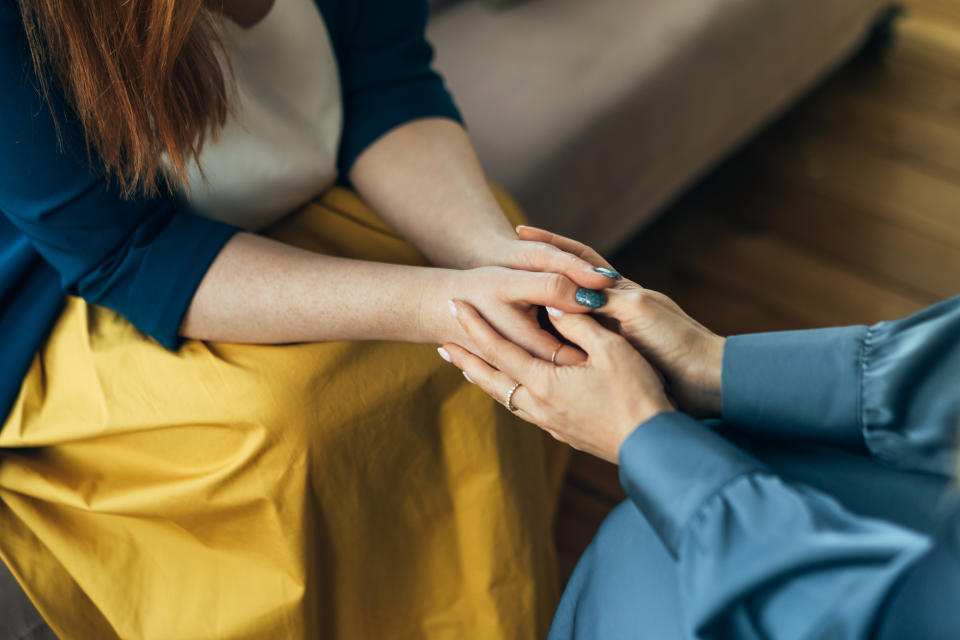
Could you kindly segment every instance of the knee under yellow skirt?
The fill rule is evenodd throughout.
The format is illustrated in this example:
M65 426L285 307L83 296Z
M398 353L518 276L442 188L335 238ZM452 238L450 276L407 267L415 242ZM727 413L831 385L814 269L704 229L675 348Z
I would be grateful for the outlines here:
M532 638L545 636L558 594L550 526L565 453L469 384L429 346L395 343L318 343L266 347L189 341L176 353L167 352L111 311L71 298L43 350L36 357L0 436L0 554L57 634L66 639L134 638L325 638L349 640L399 638ZM421 254L399 238L352 193L338 188L267 231L275 238L322 253L397 263L424 264ZM504 207L518 220L516 209L504 198Z

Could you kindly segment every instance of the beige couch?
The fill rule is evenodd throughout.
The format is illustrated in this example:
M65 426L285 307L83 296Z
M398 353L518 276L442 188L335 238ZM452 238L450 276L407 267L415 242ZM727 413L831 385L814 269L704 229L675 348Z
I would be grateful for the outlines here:
M457 99L490 177L511 190L536 223L583 240L607 252L627 240L686 187L780 112L854 51L892 0L529 0L499 8L485 0L446 0L434 13L428 32L437 49L437 63Z

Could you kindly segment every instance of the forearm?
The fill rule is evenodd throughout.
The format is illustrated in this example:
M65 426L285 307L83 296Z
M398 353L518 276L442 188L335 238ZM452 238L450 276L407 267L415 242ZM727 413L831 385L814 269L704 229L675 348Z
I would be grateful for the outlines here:
M620 478L629 496L675 558L681 593L684 624L691 638L865 638L900 580L930 548L931 539L898 525L850 513L832 498L810 488L786 484L756 460L703 425L680 413L663 413L637 428L620 449Z
M424 311L422 293L431 292L431 300L448 287L452 274L448 270L395 265L324 256L251 234L240 233L228 242L212 264L196 292L181 326L181 335L193 339L260 344L312 341L352 340L397 340L415 342L437 342L438 321L446 310L440 303L434 304L439 309Z
M503 213L489 187L468 135L458 123L444 119L426 119L411 122L396 128L373 144L358 159L350 172L350 180L360 195L386 220L436 265L461 268L481 265L483 253L505 239L517 239L512 226Z

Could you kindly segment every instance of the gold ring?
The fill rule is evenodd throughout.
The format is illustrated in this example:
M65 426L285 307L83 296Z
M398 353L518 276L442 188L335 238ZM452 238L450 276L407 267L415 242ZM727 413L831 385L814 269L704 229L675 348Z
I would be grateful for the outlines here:
M551 359L552 364L556 365L557 363L557 358L559 353L565 344L561 343L556 347L556 348L553 353Z
M512 412L516 412L517 408L512 404L512 400L514 395L516 391L522 384L517 381L509 390L506 395L505 406Z

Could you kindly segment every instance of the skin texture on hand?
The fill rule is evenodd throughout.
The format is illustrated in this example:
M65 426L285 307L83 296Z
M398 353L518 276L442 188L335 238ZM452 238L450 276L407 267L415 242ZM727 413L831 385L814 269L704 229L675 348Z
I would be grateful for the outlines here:
M598 316L605 318L667 378L671 395L683 410L700 417L718 417L722 411L722 360L725 338L717 335L690 317L666 295L643 287L629 280L622 280L606 291L608 303L596 312ZM543 230L530 227L522 227L517 229L521 238L547 242L588 261L594 266L612 268L602 257L586 245Z
M473 346L469 351L459 344L447 343L439 353L464 371L468 378L501 403L505 403L507 394L516 381L521 383L510 400L518 416L541 427L555 438L580 450L617 464L620 446L635 428L661 412L674 410L665 394L660 378L649 363L621 336L606 329L589 315L552 312L552 321L559 332L584 350L587 359L577 365L559 366L533 356L501 335L468 303L454 300L453 305L457 319Z
M632 282L624 281L608 293L609 303L599 314L618 322L619 331L667 377L672 395L687 412L700 417L718 417L722 411L722 359L725 340L691 318L675 303L662 293L643 288Z
M539 306L556 307L572 314L581 314L592 310L576 302L579 289L578 285L561 274L525 271L496 267L484 267L461 271L448 271L444 282L425 293L422 304L422 324L435 343L456 342L468 347L476 346L450 314L448 302L456 297L470 302L499 333L537 357L562 364L578 364L586 358L582 351L572 346L566 345L538 325L537 314Z

